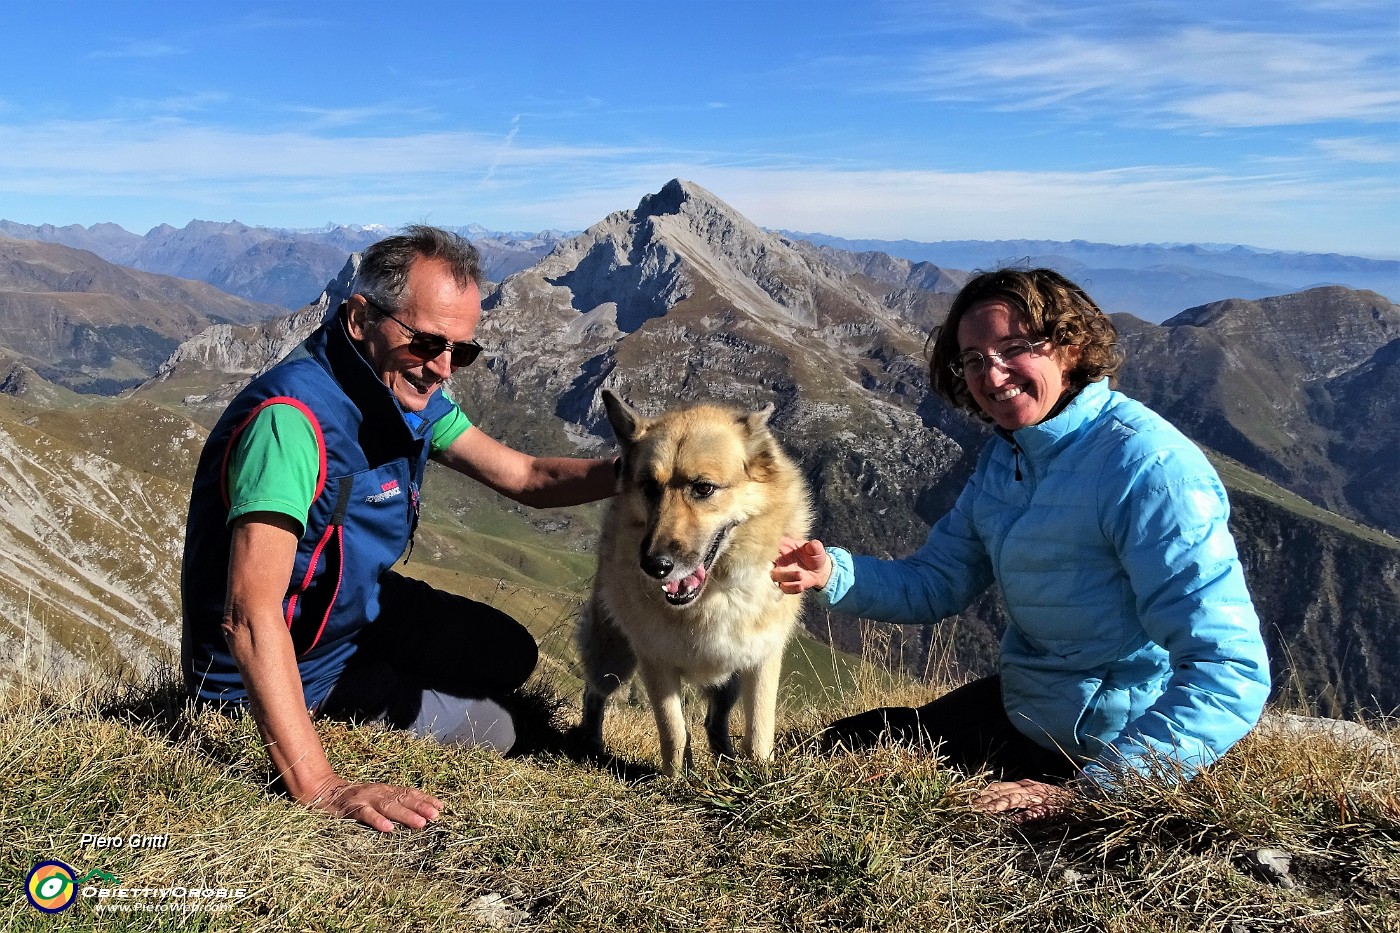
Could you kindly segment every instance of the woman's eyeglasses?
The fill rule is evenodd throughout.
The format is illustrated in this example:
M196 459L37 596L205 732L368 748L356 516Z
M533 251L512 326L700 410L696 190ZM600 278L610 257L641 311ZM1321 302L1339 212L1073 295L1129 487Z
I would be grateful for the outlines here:
M474 341L458 342L451 342L441 335L416 329L399 319L381 304L362 294L361 296L367 304L406 330L411 335L407 347L413 354L426 361L435 359L445 351L451 351L451 365L456 368L466 367L475 361L482 351L482 347Z
M951 371L959 378L978 377L984 373L990 361L994 360L1004 366L1009 365L1031 353L1044 344L1049 342L1048 337L1035 341L1020 339L1008 341L1000 350L984 354L971 350L960 353L948 364Z

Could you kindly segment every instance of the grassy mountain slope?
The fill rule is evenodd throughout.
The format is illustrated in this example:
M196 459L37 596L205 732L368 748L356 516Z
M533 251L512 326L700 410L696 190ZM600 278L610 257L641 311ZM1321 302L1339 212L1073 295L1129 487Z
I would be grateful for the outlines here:
M40 408L0 394L0 486L6 489L0 512L0 671L28 668L38 662L113 670L148 667L153 659L168 657L172 628L178 619L178 572L189 469L203 434L178 415L149 405L111 402L67 410Z

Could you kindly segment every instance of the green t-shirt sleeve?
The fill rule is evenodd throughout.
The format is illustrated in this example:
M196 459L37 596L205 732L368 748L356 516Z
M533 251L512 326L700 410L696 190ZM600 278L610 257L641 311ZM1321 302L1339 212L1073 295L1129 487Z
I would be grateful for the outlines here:
M248 513L263 511L280 513L293 518L304 528L319 479L320 449L315 429L305 414L294 406L283 404L272 404L263 409L243 431L230 454L227 475L230 508L228 522Z
M434 424L434 428L430 444L430 454L437 454L448 448L453 442L471 426L471 422L458 406L453 401L452 409Z

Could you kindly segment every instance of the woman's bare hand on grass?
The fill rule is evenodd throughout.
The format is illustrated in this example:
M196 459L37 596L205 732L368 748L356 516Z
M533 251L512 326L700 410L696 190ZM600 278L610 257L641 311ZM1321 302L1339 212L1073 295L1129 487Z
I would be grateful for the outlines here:
M991 814L1003 814L1017 824L1028 823L1058 815L1069 809L1075 798L1074 794L1062 787L1028 779L1011 782L996 782L989 785L972 800L972 807L979 812Z

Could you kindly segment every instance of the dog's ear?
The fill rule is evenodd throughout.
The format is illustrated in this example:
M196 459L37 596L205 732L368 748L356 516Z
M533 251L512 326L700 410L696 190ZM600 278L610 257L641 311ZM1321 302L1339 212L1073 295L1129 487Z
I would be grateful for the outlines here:
M774 405L770 402L760 409L742 416L738 419L747 432L745 444L746 452L745 468L750 478L757 482L767 482L772 479L777 463L775 442L768 428L768 421L774 411Z
M766 432L768 422L775 410L773 402L769 402L762 408L744 415L740 420L747 429L750 436L755 436Z
M601 393L607 416L617 439L624 447L634 444L645 432L650 422L635 409L609 389L603 389Z

